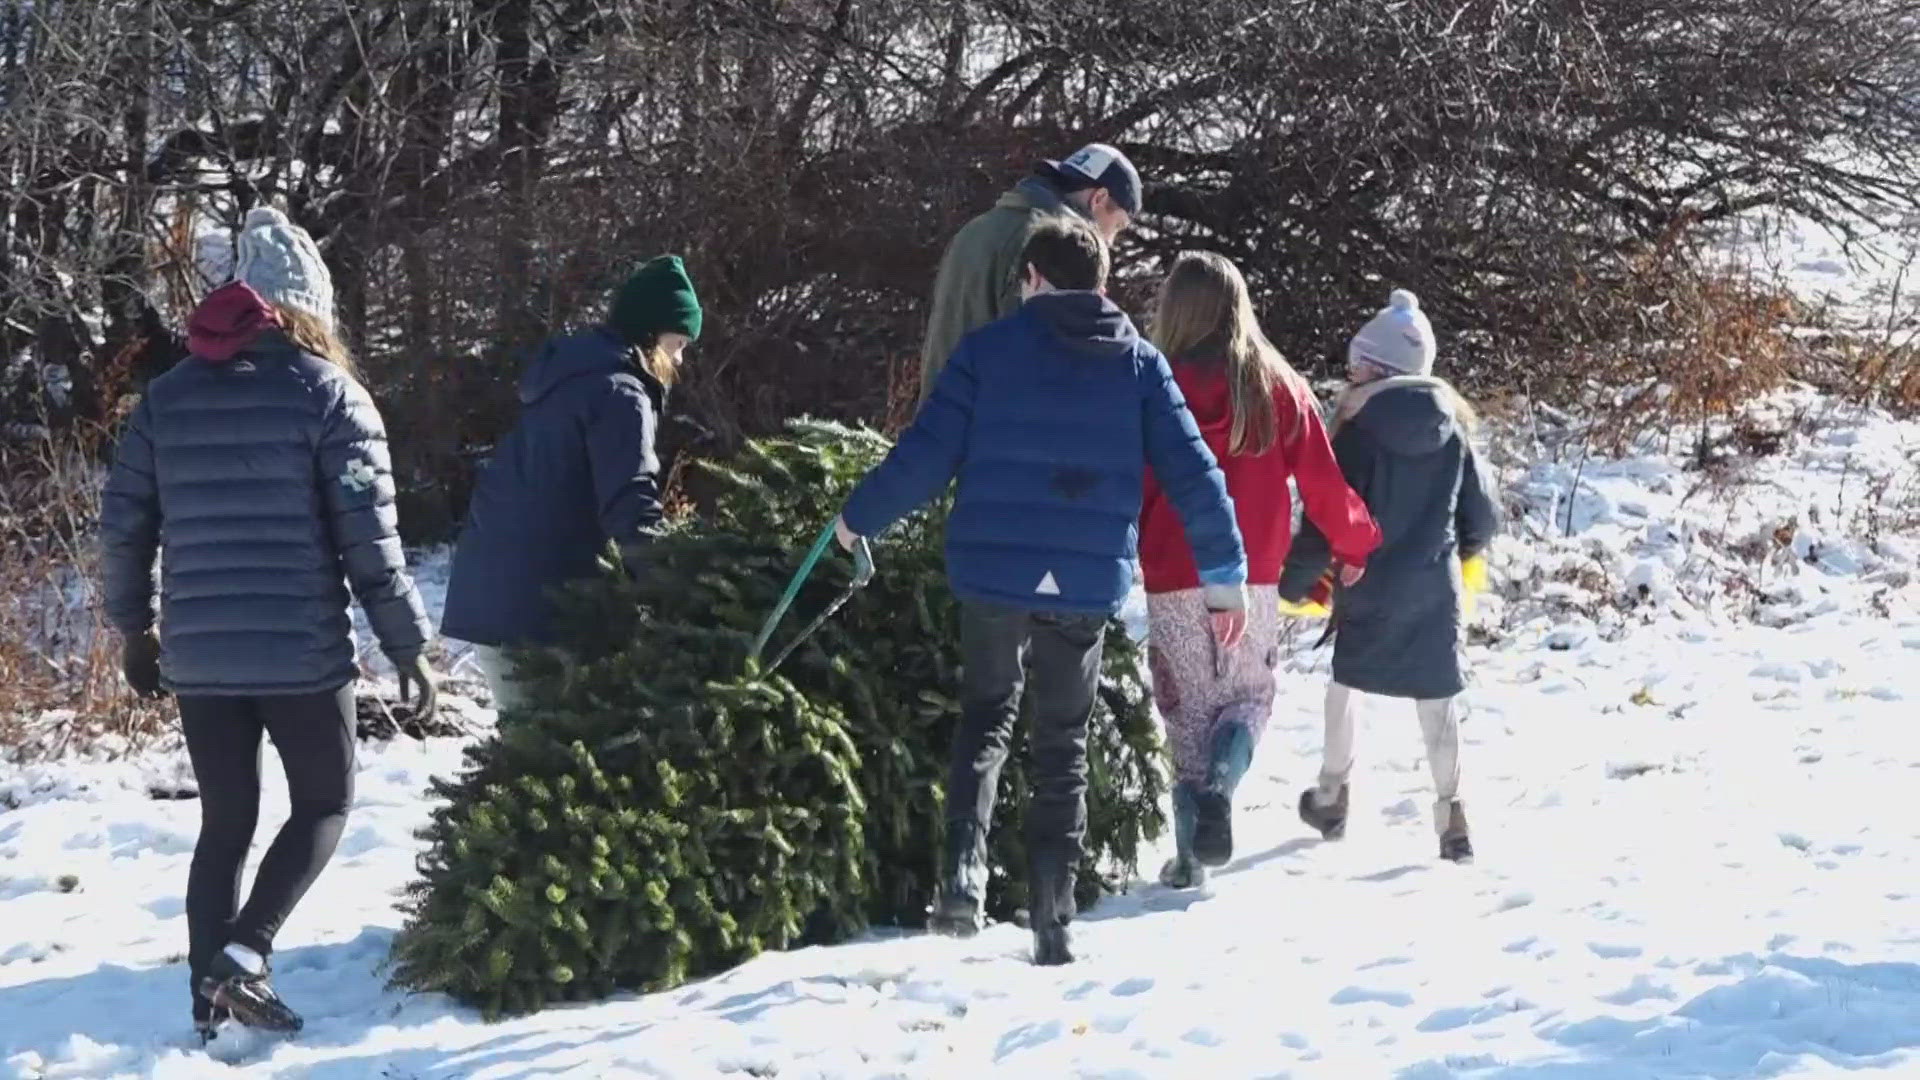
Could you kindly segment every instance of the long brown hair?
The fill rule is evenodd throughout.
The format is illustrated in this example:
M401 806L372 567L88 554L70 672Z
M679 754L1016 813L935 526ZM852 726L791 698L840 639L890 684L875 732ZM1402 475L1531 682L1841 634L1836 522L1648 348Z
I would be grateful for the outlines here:
M306 352L320 357L340 368L349 375L357 377L357 369L353 357L332 326L307 311L288 305L268 302L277 317L280 328L295 345Z
M1190 251L1180 255L1160 288L1152 328L1153 343L1171 360L1220 360L1226 364L1232 415L1229 449L1233 454L1266 454L1280 437L1273 393L1285 383L1305 408L1317 408L1311 388L1267 338L1258 323L1244 276L1232 261L1214 252ZM1287 436L1296 437L1307 421L1303 413L1295 409L1294 428Z

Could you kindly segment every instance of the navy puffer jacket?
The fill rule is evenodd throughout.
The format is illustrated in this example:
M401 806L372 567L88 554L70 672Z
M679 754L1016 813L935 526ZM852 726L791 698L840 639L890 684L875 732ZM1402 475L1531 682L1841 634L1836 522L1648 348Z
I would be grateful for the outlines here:
M1443 699L1462 692L1465 682L1459 651L1462 627L1463 585L1459 561L1484 553L1499 525L1498 510L1450 386L1432 377L1400 376L1351 389L1341 398L1332 445L1346 481L1366 502L1382 533L1382 542L1369 559L1363 579L1337 596L1332 614L1335 637L1332 672L1335 682L1367 694L1412 699ZM1296 540L1279 583L1282 598L1302 599L1332 560L1325 536L1308 520Z
M519 384L521 414L513 429L500 441L475 488L454 560L442 628L447 637L488 646L540 645L553 642L551 593L557 586L592 576L610 541L626 551L644 543L663 520L655 442L658 417L665 401L665 387L632 361L630 349L614 330L603 327L552 339L534 355Z
M194 355L153 381L125 428L103 501L101 526L107 615L122 634L142 634L154 625L154 564L160 555L159 618L163 683L178 695L293 695L338 690L358 674L349 610L349 582L388 657L403 665L419 655L431 630L423 605L408 575L398 533L388 446L381 417L366 390L344 370L299 348L277 329L267 328L229 356Z

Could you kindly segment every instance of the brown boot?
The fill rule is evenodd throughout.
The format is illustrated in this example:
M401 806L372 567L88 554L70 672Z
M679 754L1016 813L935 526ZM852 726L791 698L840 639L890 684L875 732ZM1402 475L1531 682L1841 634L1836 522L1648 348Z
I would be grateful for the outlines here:
M1342 783L1338 789L1335 799L1330 802L1321 802L1318 788L1309 788L1302 792L1298 805L1298 813L1303 822L1319 831L1325 840L1334 841L1344 838L1348 815L1349 785Z
M1470 841L1467 821L1462 802L1457 799L1440 801L1436 806L1436 824L1440 838L1440 854L1442 859L1457 863L1467 863L1473 861L1473 849Z

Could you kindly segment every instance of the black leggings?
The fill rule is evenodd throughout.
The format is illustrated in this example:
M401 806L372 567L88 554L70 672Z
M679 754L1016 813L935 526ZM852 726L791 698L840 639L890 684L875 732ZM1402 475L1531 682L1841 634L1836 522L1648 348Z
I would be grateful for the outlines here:
M183 728L200 795L202 822L188 881L189 966L196 979L224 946L234 942L269 956L275 934L328 862L342 833L352 796L355 765L354 696L351 685L335 692L290 696L231 697L189 696L178 699ZM245 906L240 907L240 882L259 813L261 733L269 735L286 771L291 813L264 856Z

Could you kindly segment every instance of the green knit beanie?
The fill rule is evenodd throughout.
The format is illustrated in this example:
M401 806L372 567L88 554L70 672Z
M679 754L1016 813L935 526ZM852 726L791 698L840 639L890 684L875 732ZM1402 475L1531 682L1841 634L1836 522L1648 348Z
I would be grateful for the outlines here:
M680 256L666 255L651 259L638 267L616 293L609 316L609 323L629 344L642 345L660 333L680 333L697 340L702 328L702 312L691 281Z

